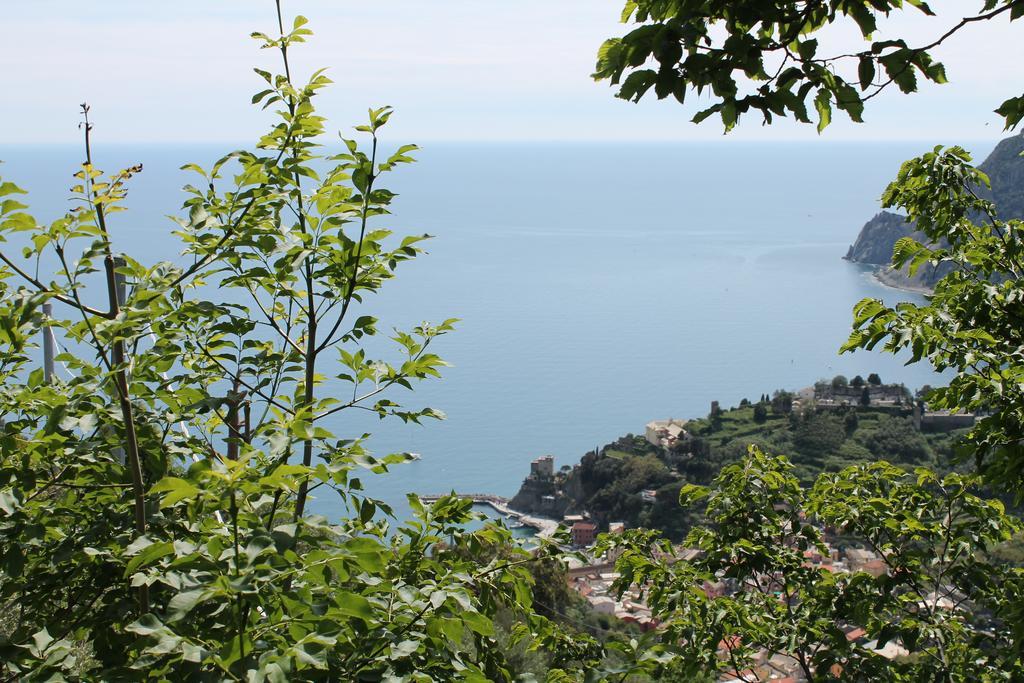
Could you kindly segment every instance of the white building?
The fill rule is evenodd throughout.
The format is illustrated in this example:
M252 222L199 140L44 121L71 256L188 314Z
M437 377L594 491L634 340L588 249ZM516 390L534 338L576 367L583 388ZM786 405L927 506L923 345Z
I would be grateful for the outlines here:
M687 421L671 418L667 420L655 420L648 423L645 427L645 437L648 442L657 447L670 448L679 440L683 440L687 438L687 433L684 428Z

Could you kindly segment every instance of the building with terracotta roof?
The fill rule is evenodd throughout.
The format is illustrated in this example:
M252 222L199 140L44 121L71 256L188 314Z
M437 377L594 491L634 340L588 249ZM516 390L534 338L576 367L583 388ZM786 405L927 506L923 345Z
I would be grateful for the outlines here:
M570 531L573 545L577 547L585 547L593 544L596 536L597 526L593 523L585 521L578 521L573 524Z

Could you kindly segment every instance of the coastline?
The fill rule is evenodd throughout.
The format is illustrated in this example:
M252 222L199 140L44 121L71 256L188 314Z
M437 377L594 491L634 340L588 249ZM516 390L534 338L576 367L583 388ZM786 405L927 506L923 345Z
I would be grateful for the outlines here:
M495 499L481 499L475 503L489 506L504 517L518 519L524 526L532 528L537 532L535 536L542 539L550 539L555 533L559 526L559 522L553 519L532 515L509 507L507 503L502 503Z
M902 291L914 293L927 296L933 294L933 289L926 286L913 284L907 276L887 266L876 266L872 273L872 278L877 282L883 286Z
M508 517L516 518L525 526L532 528L536 531L535 537L542 539L550 539L555 533L559 526L559 521L548 518L531 515L514 509L505 505L500 505L493 502L488 503L494 509Z

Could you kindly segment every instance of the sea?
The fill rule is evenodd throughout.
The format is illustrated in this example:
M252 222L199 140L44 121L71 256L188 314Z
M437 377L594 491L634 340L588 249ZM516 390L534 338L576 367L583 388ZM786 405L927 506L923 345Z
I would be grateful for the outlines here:
M881 286L867 267L842 260L862 225L879 210L879 196L903 161L943 141L866 143L810 142L749 143L727 140L697 143L431 143L417 153L418 164L403 168L383 184L399 193L393 213L380 223L400 234L430 233L426 254L408 265L359 311L378 317L382 331L455 317L458 331L437 340L435 350L451 364L442 378L390 395L395 401L442 410L448 419L409 425L355 411L340 414L327 426L342 438L372 433L369 444L375 453L416 452L421 459L361 478L369 493L393 506L399 519L408 515L405 494L457 491L514 495L534 458L553 454L557 467L575 464L584 453L627 434L641 434L650 419L704 417L714 400L727 407L778 389L798 389L826 377L872 373L912 388L946 381L927 365L877 351L838 355L851 329L851 307L864 297L920 302L923 296ZM182 185L196 179L178 169L187 161L207 165L235 145L97 146L96 163L106 170L141 162L145 169L132 180L127 211L112 218L115 248L145 262L174 258L180 251L169 216L181 215ZM0 146L0 176L29 190L28 202L39 220L51 220L69 207L67 189L82 152L73 146ZM344 513L336 497L318 495L311 509L332 519ZM391 342L380 338L369 345L372 355L395 358ZM990 141L967 145L980 161L995 144Z

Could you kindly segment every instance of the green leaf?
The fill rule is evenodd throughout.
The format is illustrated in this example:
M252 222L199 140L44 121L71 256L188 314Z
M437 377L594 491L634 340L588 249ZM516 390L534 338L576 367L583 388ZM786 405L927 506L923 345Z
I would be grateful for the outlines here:
M817 39L809 39L798 42L798 52L801 60L806 61L813 59L817 51L818 43Z
M392 657L397 658L402 658L407 657L415 653L419 648L420 644L418 641L410 640L404 640L397 644L392 646L391 651Z
M366 571L376 574L382 572L385 566L384 554L383 549L379 542L371 538L358 537L345 542L344 546L345 550L353 554L357 563Z
M874 80L875 74L875 66L873 57L870 55L863 55L859 58L858 67L858 74L859 84L862 91L866 90L870 87Z
M143 636L149 636L157 633L166 630L166 626L152 613L147 613L124 628L128 631Z
M0 491L0 511L2 511L7 515L13 515L21 507L21 496L16 493L13 489L5 488Z
M172 506L179 502L194 498L201 492L199 488L187 481L177 477L166 477L154 485L151 489L149 493L157 494L166 492L167 494L161 501L161 507L164 508Z
M191 611L200 603L210 598L210 592L204 588L197 588L180 592L175 594L168 603L169 621L174 622L186 618Z
M1005 122L1004 127L1005 130L1013 130L1024 118L1024 94L1022 96L1011 98L1004 101L995 112L1004 118ZM1024 8L1024 2L1018 6Z
M126 578L132 575L140 568L151 564L158 559L174 553L174 546L173 542L167 541L154 543L147 545L129 561L125 568L124 575Z
M819 120L817 126L817 130L820 134L831 122L832 106L830 92L822 87L818 92L814 100L815 108L818 114Z
M486 616L478 612L470 611L462 612L462 619L471 630L483 636L492 636L495 634L493 622Z
M7 196L13 194L27 194L25 190L22 189L13 183L9 182L0 182L0 197Z
M622 84L617 94L618 97L626 100L639 101L642 97L657 81L657 72L649 69L632 72Z
M370 603L365 597L346 591L338 591L336 594L337 605L336 609L342 614L361 619L367 622L374 621L375 613Z

